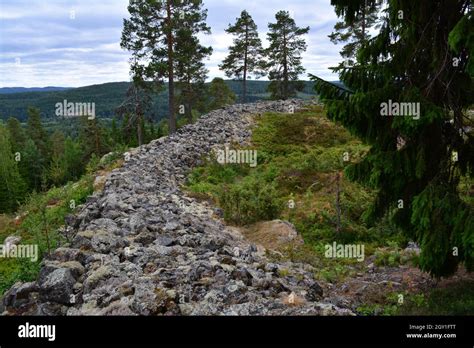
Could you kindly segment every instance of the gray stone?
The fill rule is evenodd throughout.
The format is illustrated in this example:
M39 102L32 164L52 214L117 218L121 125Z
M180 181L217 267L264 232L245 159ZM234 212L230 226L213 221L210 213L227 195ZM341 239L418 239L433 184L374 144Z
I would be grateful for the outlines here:
M71 296L73 293L73 288L75 281L70 269L66 268L59 268L48 274L39 284L39 291L41 299L62 304L69 304L71 300Z

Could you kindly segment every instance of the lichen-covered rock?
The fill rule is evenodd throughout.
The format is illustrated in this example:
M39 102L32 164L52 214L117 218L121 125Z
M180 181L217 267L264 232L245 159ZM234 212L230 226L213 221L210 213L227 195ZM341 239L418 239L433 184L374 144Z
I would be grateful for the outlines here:
M68 268L57 268L44 277L40 278L39 285L39 290L40 298L45 301L55 302L61 304L67 304L71 303L73 291L73 287L75 283L75 280L70 269Z

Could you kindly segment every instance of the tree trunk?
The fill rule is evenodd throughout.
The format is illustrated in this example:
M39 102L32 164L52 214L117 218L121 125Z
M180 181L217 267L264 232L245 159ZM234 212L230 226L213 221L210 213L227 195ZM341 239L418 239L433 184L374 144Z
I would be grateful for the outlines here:
M171 0L167 0L167 12L168 30L167 34L168 48L168 69L169 87L169 96L168 100L169 104L169 134L176 133L176 119L175 115L174 94L174 63L173 40L172 21Z
M186 118L187 118L189 123L191 123L193 122L192 113L192 107L191 103L192 97L192 89L191 82L189 81L187 81L187 85L186 86L187 90L186 93L185 112Z
M138 144L139 146L143 145L143 137L142 120L142 115L137 115L137 122L138 122L137 126L137 130Z
M143 120L142 109L138 93L139 93L137 88L138 87L134 86L135 104L135 114L137 125L137 134L138 144L140 147L143 143L143 133L142 124Z
M284 31L283 38L283 49L284 53L283 62L283 78L282 95L282 99L285 100L288 98L288 72L287 51L287 41L286 34Z

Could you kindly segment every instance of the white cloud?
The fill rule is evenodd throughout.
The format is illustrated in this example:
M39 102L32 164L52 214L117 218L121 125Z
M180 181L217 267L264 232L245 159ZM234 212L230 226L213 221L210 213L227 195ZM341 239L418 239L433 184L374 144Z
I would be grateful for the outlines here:
M128 16L127 8L128 0L53 0L49 1L37 0L0 0L0 7L0 86L44 86L48 85L73 87L115 81L129 80L128 63L129 53L120 49L120 41L123 18ZM209 78L226 76L217 68L226 55L233 38L224 31L229 23L233 23L244 8L252 15L258 26L261 39L267 46L266 35L268 22L274 22L274 14L279 10L289 10L293 15L298 26L310 26L311 30L307 37L308 49L303 55L303 64L308 72L331 80L338 79L327 67L337 65L340 60L339 52L340 48L332 44L327 37L337 19L329 0L262 0L251 2L245 2L241 0L203 0L208 11L208 22L212 30L212 35L201 35L202 44L213 47L214 53L206 63L209 70ZM15 58L21 58L21 68L15 65ZM75 10L75 19L70 18L70 9Z

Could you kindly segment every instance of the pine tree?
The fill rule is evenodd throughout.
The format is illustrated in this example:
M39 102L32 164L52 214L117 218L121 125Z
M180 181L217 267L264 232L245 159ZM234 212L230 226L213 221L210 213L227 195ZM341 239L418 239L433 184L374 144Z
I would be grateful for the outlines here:
M471 177L474 170L474 138L470 129L472 122L466 115L466 109L473 103L474 49L474 16L468 0L444 0L418 1L404 0L389 2L378 34L358 49L356 65L340 69L340 79L346 87L340 88L315 77L317 90L325 100L328 117L341 123L353 133L371 145L371 150L362 161L347 168L348 177L375 188L378 193L372 208L365 215L370 224L387 213L409 238L419 243L421 248L420 267L436 276L445 276L453 273L459 263L464 263L469 271L474 269L474 208L459 196L458 186L461 176ZM336 12L347 23L352 23L365 5L376 0L333 0ZM385 117L388 102L393 103L414 103L411 114L406 112L407 116L397 116L395 105Z
M109 144L107 144L106 133L104 129L100 123L96 118L92 119L88 119L88 117L81 117L81 127L79 137L79 141L82 146L82 152L83 156L82 161L83 163L87 163L94 153L99 158L110 150Z
M205 25L206 12L202 8L202 0L185 1L177 0L130 0L128 8L130 19L125 19L121 43L121 47L132 52L132 62L131 66L132 76L141 76L143 80L150 79L156 82L168 78L169 132L172 133L176 131L175 98L175 85L176 49L177 32L187 26L199 32Z
M24 198L25 192L25 184L19 173L18 167L12 152L11 145L8 132L3 125L0 124L0 213L9 212L14 211Z
M126 128L135 128L136 130L138 144L140 147L143 143L144 132L143 128L144 118L144 114L151 108L151 98L149 94L149 89L145 87L144 81L140 81L140 77L136 76L129 87L126 94L126 99L116 110L118 114L123 117L128 114Z
M197 36L198 33L210 34L210 27L206 26L207 11L204 11L200 14L201 18L197 21L192 18L187 18L188 14L184 14L184 25L176 32L176 50L175 54L176 64L176 77L178 81L177 86L179 93L177 97L177 104L180 114L184 106L184 113L188 120L188 122L192 122L192 112L203 97L205 89L204 85L208 72L203 61L204 59L212 54L212 47L206 47L201 45Z
M346 66L353 66L355 63L355 55L358 49L366 42L370 39L370 28L378 29L379 27L377 23L378 17L378 13L380 10L381 0L373 2L371 1L366 1L350 22L340 21L335 24L333 32L328 36L333 44L346 43L340 52L340 54L345 60L339 64L339 68Z
M244 10L236 21L234 25L230 25L226 30L227 33L235 35L232 46L229 47L229 53L219 68L225 72L227 77L242 80L242 102L245 103L247 94L247 80L252 78L247 74L254 73L257 78L264 75L264 69L263 50L261 41L258 35L257 26L248 12Z
M209 100L208 104L209 110L213 110L218 109L231 104L235 103L236 97L235 95L222 78L214 78L211 82L209 86L209 90L208 94Z
M288 11L279 11L276 15L276 23L269 23L269 31L267 35L270 45L265 51L268 62L266 66L270 69L269 76L271 82L268 88L271 94L273 99L281 99L285 100L296 95L296 92L304 89L304 84L297 79L305 70L301 64L301 55L307 48L305 41L301 36L309 33L309 27L303 28L297 27L294 20L290 16Z

